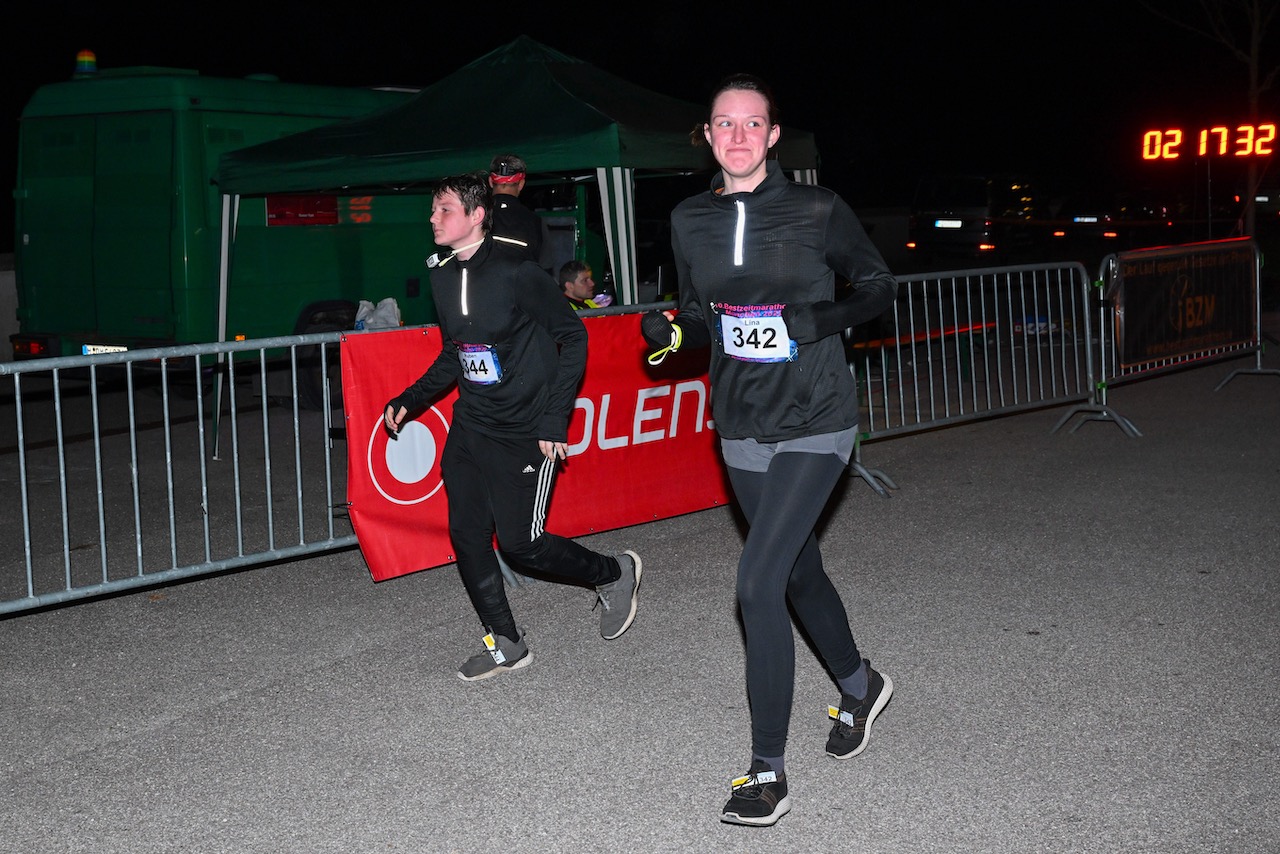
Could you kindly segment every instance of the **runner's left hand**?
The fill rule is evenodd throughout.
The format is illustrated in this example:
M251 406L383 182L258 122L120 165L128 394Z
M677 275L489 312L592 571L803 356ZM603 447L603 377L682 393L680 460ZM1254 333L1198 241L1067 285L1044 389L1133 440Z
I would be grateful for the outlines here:
M539 449L547 459L552 460L560 459L561 460L567 459L567 446L565 442L560 442L549 440L539 440Z

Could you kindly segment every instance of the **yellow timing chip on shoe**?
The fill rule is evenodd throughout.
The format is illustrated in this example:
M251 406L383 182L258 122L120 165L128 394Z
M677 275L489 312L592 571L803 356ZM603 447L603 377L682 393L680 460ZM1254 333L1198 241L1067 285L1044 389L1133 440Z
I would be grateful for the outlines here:
M504 653L499 649L492 634L491 633L484 635L483 643L496 663L501 664L506 660Z

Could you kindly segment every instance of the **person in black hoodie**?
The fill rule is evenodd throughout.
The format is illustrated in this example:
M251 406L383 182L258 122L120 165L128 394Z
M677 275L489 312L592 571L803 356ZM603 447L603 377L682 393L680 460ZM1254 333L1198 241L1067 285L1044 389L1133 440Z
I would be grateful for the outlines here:
M417 413L455 382L459 392L441 462L449 515L449 530L462 580L485 631L485 650L464 661L457 675L469 682L526 666L532 660L523 629L516 626L505 592L493 537L509 559L541 576L557 576L571 582L595 587L601 611L601 635L610 640L621 635L634 621L642 564L634 550L610 557L542 529L559 463L566 458L568 424L587 355L587 332L550 275L489 234L493 197L482 175L464 175L444 179L435 189L430 220L436 244L453 251L427 259L443 349L422 377L386 404L383 422L394 438L409 413Z
M855 644L841 597L825 572L814 528L853 452L858 422L857 384L847 365L841 331L882 314L896 296L896 282L849 206L829 189L789 182L769 153L780 133L773 96L764 81L746 74L726 79L713 96L708 122L695 132L695 141L708 143L720 168L709 190L682 201L672 213L672 242L679 288L678 312L649 311L640 324L654 364L679 347L709 347L712 409L732 489L750 527L737 567L736 589L745 632L747 685L752 725L752 755L748 772L734 781L721 820L746 825L772 825L790 809L784 762L794 688L795 651L788 603L839 687L841 701L827 710L834 722L825 747L828 755L845 760L865 749L872 723L893 694L892 680L873 669ZM852 293L838 302L835 298L836 275L852 283Z
M528 167L523 159L513 154L503 154L492 158L488 179L493 195L493 209L491 215L491 231L494 236L521 248L527 258L536 262L550 274L554 273L551 242L547 221L524 205L520 198L525 186Z

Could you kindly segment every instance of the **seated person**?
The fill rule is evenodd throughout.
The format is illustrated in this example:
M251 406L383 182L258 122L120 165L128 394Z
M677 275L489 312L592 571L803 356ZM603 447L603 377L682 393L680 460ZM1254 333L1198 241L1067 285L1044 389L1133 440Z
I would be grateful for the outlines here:
M597 295L590 265L583 261L571 260L561 266L558 279L565 296L575 310L607 307L613 300L603 293Z

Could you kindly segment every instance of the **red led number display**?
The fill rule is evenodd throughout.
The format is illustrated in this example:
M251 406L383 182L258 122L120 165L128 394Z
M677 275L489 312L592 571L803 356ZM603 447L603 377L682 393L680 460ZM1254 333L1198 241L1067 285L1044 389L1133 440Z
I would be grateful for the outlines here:
M373 215L372 211L373 199L371 196L350 197L347 203L349 213L350 221L354 223L368 223L373 221Z
M1187 132L1178 128L1145 131L1142 140L1142 159L1147 160L1175 160L1185 155L1199 157L1237 157L1241 158L1269 156L1273 153L1277 127L1275 123L1237 125L1233 128L1218 126Z

